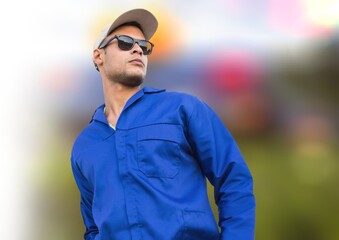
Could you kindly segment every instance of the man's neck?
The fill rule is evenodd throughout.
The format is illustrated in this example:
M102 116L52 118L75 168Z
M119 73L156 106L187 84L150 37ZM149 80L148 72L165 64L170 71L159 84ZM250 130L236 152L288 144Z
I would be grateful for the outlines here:
M127 87L119 83L110 82L106 81L103 81L103 86L105 105L105 114L109 123L115 126L122 111L129 98L133 96L135 93L139 91L141 87L140 86L132 88L131 87Z

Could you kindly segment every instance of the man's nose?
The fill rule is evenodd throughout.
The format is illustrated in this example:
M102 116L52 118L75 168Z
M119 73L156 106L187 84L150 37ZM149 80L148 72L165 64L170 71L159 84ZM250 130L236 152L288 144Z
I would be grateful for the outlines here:
M141 55L143 54L143 52L140 46L139 47L139 43L136 42L132 49L133 51L133 53L137 53Z

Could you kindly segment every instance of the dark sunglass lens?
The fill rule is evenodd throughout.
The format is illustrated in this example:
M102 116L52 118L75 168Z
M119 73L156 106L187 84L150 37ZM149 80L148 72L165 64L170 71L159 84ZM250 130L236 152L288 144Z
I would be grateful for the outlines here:
M133 40L133 39L127 36L119 36L118 39L118 45L121 50L128 50L132 49L134 41Z
M151 54L152 48L152 46L148 41L140 40L138 43L143 52L144 55L148 55Z

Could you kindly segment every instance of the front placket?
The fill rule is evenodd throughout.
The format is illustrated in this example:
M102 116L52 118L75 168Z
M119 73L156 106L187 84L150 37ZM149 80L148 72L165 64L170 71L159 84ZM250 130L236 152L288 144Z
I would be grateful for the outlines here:
M134 144L130 142L132 138L128 135L130 134L129 127L134 125L132 123L127 121L128 117L127 115L132 105L145 94L141 90L133 96L131 98L126 104L118 119L116 131L116 149L118 160L119 176L123 185L125 201L126 201L126 211L130 228L131 234L133 240L142 240L141 224L138 211L137 196L136 183L133 177L132 172L132 165L130 157L131 157L131 154L127 153L128 149L128 145Z
M126 205L126 211L131 232L132 239L137 240L142 239L141 236L139 216L137 207L136 196L137 196L135 188L135 183L131 174L131 164L126 153L127 148L126 143L126 137L127 131L117 129L116 133L116 137L117 141L116 144L116 148L118 160L119 176L121 180L123 186L124 192L124 197Z

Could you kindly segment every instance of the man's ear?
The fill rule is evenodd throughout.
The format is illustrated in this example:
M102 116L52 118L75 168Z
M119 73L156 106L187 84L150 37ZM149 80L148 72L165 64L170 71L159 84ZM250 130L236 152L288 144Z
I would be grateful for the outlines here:
M94 49L93 52L93 60L94 64L98 66L102 64L103 62L100 50L98 49Z

